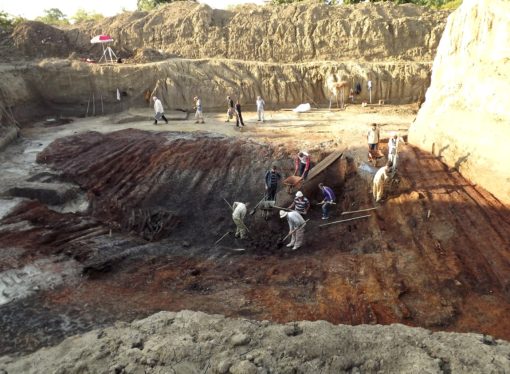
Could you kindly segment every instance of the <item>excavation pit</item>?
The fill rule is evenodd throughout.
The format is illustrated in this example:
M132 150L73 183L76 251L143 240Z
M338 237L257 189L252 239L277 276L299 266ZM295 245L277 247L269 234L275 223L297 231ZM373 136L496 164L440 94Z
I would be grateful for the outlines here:
M60 341L62 337L123 320L133 320L161 310L193 310L281 322L323 319L337 324L387 324L396 322L433 329L481 332L508 339L509 328L501 317L509 311L506 251L509 244L505 232L510 226L508 212L483 190L465 183L458 173L445 169L440 162L407 145L402 153L401 166L402 182L386 202L364 219L322 227L319 203L322 197L316 185L321 181L335 189L338 199L330 221L353 217L342 212L374 207L370 193L370 169L360 170L359 161L344 155L302 187L312 204L305 246L294 252L275 244L289 229L276 210L266 219L263 210L247 216L249 239L242 241L229 234L219 244L214 244L225 232L235 230L226 201L251 201L252 207L264 196L263 179L265 171L275 162L286 178L293 173L292 155L274 144L203 132L191 133L126 129L109 133L85 132L57 139L36 156L41 170L31 181L41 183L66 183L76 186L87 197L88 209L80 213L62 213L38 200L23 201L11 209L1 222L0 245L11 248L0 257L1 278L14 266L19 268L47 258L62 258L78 264L79 273L66 275L66 281L2 305L2 353L25 352ZM288 206L293 198L282 187L277 197L277 205ZM313 151L315 166L332 153L323 150ZM466 231L459 215L478 225L476 232ZM445 191L455 191L455 199L445 205ZM493 238L490 242L480 240L482 230ZM435 170L433 181L423 171ZM45 327L44 334L32 334ZM490 263L484 254L493 254Z

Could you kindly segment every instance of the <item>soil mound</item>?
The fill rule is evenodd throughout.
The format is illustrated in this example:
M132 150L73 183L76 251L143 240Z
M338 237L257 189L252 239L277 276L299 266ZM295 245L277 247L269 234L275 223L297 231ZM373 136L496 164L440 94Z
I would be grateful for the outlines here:
M13 35L17 46L29 56L39 56L42 52L48 57L54 56L67 57L70 52L89 53L99 53L100 47L89 43L94 35L106 33L115 39L114 47L125 58L137 54L137 49L151 48L185 58L220 58L241 60L273 62L296 62L326 60L351 60L374 61L395 60L432 61L448 13L411 5L395 5L390 2L367 4L328 6L323 4L299 3L283 6L240 6L230 10L215 10L206 5L189 2L175 2L150 12L126 12L115 17L105 19L93 26L86 24L55 32L63 42L62 48L39 48L42 42L48 44L48 36L40 30L40 23L27 23L19 26ZM72 42L68 47L64 35ZM54 46L55 41L53 36L49 45Z
M510 205L510 169L505 161L510 140L510 111L510 98L507 93L510 80L510 24L508 18L510 11L510 3L501 0L487 1L466 0L450 18L439 47L437 56L434 62L431 86L426 95L426 100L410 130L409 137L411 142L439 157L451 167L457 169L470 180L483 186L505 203Z
M27 21L21 23L16 26L12 34L12 39L15 47L27 56L36 57L56 56L67 57L72 51L72 47L70 43L66 32L50 25L36 21Z
M176 313L162 312L130 324L118 323L114 327L90 332L81 336L72 337L55 347L41 350L21 359L0 358L0 367L10 373L70 372L119 373L145 372L254 374L259 373L405 373L428 372L432 373L489 372L508 372L510 368L510 343L479 334L433 333L423 329L406 327L401 325L352 327L340 325L336 326L326 322L295 322L284 325L240 319L228 319L221 316L187 311Z

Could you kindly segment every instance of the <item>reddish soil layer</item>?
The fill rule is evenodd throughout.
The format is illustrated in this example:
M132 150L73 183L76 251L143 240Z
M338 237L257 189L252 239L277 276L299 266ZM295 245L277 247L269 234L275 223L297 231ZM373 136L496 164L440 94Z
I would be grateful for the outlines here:
M261 190L260 174L266 166L261 161L273 153L268 148L226 139L168 140L164 134L148 135L142 132L122 132L115 135L94 135L82 142L77 138L62 139L41 154L39 159L49 161L88 191L93 203L92 214L104 221L121 222L125 205L135 210L162 204L179 218L179 235L166 240L149 242L122 234L86 236L87 230L97 229L87 217L43 213L36 203L7 217L7 223L30 221L35 228L21 233L0 233L0 244L13 243L26 249L30 256L45 256L53 250L76 257L89 270L79 287L63 287L43 294L45 308L59 310L77 310L117 319L133 319L160 310L192 309L213 313L279 321L324 319L336 323L401 323L441 330L482 332L510 340L510 257L510 211L484 190L472 185L453 170L449 170L437 159L408 146L401 152L400 184L385 203L367 219L321 228L319 207L312 208L306 246L292 253L275 245L279 235L288 229L275 213L266 223L259 213L248 219L252 239L246 243L228 237L218 247L211 244L232 224L219 192L225 188L228 196L234 196L243 190L252 202ZM350 173L342 190L336 190L339 197L335 220L341 211L372 207L369 184L359 175ZM178 203L178 199L197 202L192 206L205 214L202 219L185 215L186 209ZM166 180L161 185L178 189L179 199L160 185L144 184L143 180ZM108 158L90 150L97 145L117 156ZM327 173L327 181L337 186L339 181ZM45 228L45 241L38 233ZM101 140L91 146L91 137ZM77 157L68 157L71 149ZM165 179L165 170L173 173ZM234 248L248 248L238 253ZM227 178L229 185L221 184Z

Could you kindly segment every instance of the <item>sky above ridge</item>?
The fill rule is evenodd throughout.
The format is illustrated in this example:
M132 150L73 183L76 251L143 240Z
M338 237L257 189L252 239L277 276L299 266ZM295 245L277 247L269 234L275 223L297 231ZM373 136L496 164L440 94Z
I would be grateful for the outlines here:
M114 15L122 11L123 9L132 11L136 9L136 0L89 0L85 1L79 0L2 0L0 3L0 10L15 16L21 16L25 18L32 19L43 15L45 9L56 8L60 9L66 16L70 17L79 9L83 9L89 12L93 11L108 16ZM264 0L199 0L199 2L208 4L213 8L219 8L224 9L229 6L244 3L253 3L262 4Z

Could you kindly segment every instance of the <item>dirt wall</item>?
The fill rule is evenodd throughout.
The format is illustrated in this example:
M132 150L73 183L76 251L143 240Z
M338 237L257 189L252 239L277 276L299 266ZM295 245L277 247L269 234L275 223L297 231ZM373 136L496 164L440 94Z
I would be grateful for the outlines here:
M55 112L75 116L84 116L89 106L89 116L94 110L96 114L118 112L133 106L153 106L144 100L145 90L153 91L162 98L165 109L191 109L193 105L192 98L196 95L201 96L205 110L226 108L226 95L238 96L245 108L253 109L257 95L263 95L267 105L266 109L277 109L309 102L314 106L328 106L329 96L324 84L328 74L334 74L340 79L349 77L351 82L360 82L364 88L357 101L368 100L366 86L367 79L373 80L373 100L383 99L390 103L407 103L416 101L423 96L429 81L430 63L327 63L277 64L223 60L192 60L174 59L144 65L119 64L112 66L82 63L78 61L48 59L16 71L17 85L22 85L24 90L12 92L12 100L18 99L19 107L40 103L41 108L52 108ZM121 94L121 100L117 101L117 88ZM29 94L26 87L32 90Z
M505 161L510 135L510 115L508 111L510 100L507 92L510 81L510 24L508 20L510 6L508 2L497 0L465 0L460 8L450 16L434 62L431 86L426 95L426 100L409 132L409 141L439 157L450 166L457 169L470 180L483 186L506 204L510 204L510 169Z

